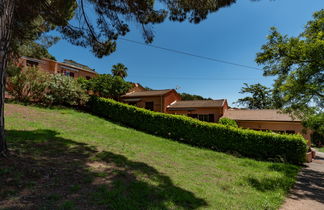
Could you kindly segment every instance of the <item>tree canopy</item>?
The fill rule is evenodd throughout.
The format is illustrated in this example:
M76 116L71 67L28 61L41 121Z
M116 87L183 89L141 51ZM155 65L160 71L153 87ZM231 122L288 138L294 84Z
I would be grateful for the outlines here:
M122 78L124 78L128 76L127 70L129 69L124 65L125 64L119 63L117 64L112 66L112 71L111 69L113 76L118 76Z
M264 76L276 76L274 86L274 94L276 97L276 101L280 100L284 108L287 112L291 112L303 118L313 112L322 112L324 103L324 77L323 73L324 67L324 9L314 13L313 19L306 24L305 29L298 37L290 37L280 34L276 28L272 27L267 43L262 46L261 51L257 54L256 63L264 65Z
M245 87L242 87L240 93L243 94L247 94L251 95L240 99L239 98L237 102L234 103L245 106L246 108L253 109L268 109L273 108L272 97L271 91L269 87L264 86L259 83L252 85L248 85L247 83L243 83Z
M190 94L186 93L180 93L181 99L185 101L188 100L213 100L210 98L205 98L199 95Z
M18 47L28 42L39 39L42 34L51 30L57 29L67 41L75 45L85 47L89 47L93 53L98 57L102 57L110 54L116 50L116 41L119 36L125 36L130 30L129 24L137 24L141 30L145 41L148 43L152 42L154 37L153 29L153 25L163 22L167 18L172 21L177 21L181 22L187 20L193 23L197 23L207 18L208 14L214 12L223 7L231 5L236 0L155 0L87 0L26 0L22 1L4 0L0 0L0 78L0 109L0 153L6 152L6 144L4 140L4 107L5 75L9 56L19 53Z

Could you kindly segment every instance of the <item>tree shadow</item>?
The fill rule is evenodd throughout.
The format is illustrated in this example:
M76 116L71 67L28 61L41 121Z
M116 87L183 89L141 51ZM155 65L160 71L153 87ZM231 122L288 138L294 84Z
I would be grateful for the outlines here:
M288 191L290 189L288 197L297 200L305 199L312 200L316 200L317 202L324 203L324 172L320 170L313 170L308 166L304 166L298 174L299 168L300 167L292 165L275 163L271 165L270 164L269 169L277 171L283 174L283 178L274 178L266 177L260 180L253 178L246 178L249 185L262 192L267 191L271 191L275 190L279 188L284 188ZM295 177L298 172L297 181L294 183L291 177ZM321 157L317 157L314 162L317 160L321 160ZM322 160L322 164L324 163Z
M178 209L195 209L208 205L206 201L197 197L191 192L174 185L171 179L145 163L133 161L122 155L106 151L99 151L94 147L60 137L58 132L51 130L35 130L31 131L7 130L6 134L11 151L11 156L7 159L0 159L0 208L17 209L167 209L171 208Z
M272 177L265 177L261 179L252 178L247 176L246 180L248 184L257 190L262 192L278 190L279 189L283 189L284 191L288 191L292 186L294 183L294 179L291 178L296 177L300 167L299 166L288 164L274 163L270 165L267 167L271 170L279 172L283 175L282 176Z

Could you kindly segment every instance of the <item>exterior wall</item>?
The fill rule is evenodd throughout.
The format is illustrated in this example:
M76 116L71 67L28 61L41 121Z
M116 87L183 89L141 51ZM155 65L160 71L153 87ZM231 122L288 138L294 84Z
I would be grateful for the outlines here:
M176 91L172 91L168 93L163 97L163 112L165 113L169 112L167 110L167 106L174 102L175 101L180 101L181 99L181 97Z
M153 111L160 112L164 111L163 110L163 107L162 109L161 104L163 104L162 100L164 99L160 96L155 96L153 97L141 97L141 100L136 103L136 106L141 108L145 108L145 103L148 102L153 102L154 104L154 106Z
M80 77L88 78L92 78L98 75L96 74L98 73L86 71L78 68L72 68L76 70L70 70L63 68L61 68L65 66L61 64L60 63L53 60L47 59L36 59L34 60L39 60L38 68L42 71L53 74L59 73L64 74L64 72L73 72L74 74L74 78L76 79ZM27 59L23 57L21 58L20 58L18 62L18 66L22 67L26 67L27 65Z
M308 144L310 145L310 139L311 131L306 129L302 126L301 122L282 122L262 121L243 121L237 120L238 126L243 128L247 128L257 130L263 130L282 131L295 131L295 133L300 134L306 139L308 140Z
M192 111L184 110L180 110L174 111L168 110L167 113L172 114L186 115L191 114L214 114L214 122L217 122L219 119L223 114L223 108L196 108L196 109Z

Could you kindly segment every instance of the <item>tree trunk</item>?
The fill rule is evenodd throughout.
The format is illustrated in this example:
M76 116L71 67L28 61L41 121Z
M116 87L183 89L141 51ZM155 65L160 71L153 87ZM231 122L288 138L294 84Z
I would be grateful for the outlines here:
M8 55L9 51L9 45L11 40L12 26L12 22L14 11L15 0L0 0L0 110L0 155L5 155L7 151L7 145L5 139L4 115L4 109L5 89L5 85L6 79L5 79L7 63Z

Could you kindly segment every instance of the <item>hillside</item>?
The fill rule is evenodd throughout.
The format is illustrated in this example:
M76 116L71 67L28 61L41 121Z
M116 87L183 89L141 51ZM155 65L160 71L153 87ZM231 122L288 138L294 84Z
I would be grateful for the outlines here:
M219 209L277 209L281 204L287 191L294 182L298 167L292 165L257 161L193 147L133 130L94 116L68 109L50 109L10 104L6 104L6 132L12 154L9 159L0 159L0 208L37 209L51 209L55 208L66 209Z

